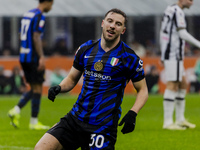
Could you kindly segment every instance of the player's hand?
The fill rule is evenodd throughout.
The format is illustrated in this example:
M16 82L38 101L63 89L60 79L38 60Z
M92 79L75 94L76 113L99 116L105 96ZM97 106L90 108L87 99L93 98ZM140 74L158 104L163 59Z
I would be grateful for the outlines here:
M62 88L58 85L56 86L51 87L48 91L48 97L53 103L54 101L54 100L57 94L58 95L60 93L61 89Z
M159 64L161 67L164 67L164 62L165 61L161 60L160 59Z
M42 71L45 70L45 59L43 55L41 58L40 56L39 63L37 70L38 68L38 71Z
M123 128L122 128L121 132L124 134L132 132L135 128L136 119L137 113L131 110L128 111L128 112L123 118L119 124L119 126L120 126L124 124Z

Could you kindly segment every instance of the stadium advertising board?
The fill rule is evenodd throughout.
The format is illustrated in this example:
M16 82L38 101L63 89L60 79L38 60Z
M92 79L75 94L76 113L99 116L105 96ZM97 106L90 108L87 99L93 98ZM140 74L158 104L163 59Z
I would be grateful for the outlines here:
M46 71L45 75L46 81L44 82L43 93L43 94L47 94L49 86L50 86L50 76L55 69L58 68L59 68L62 75L65 76L67 75L70 69L73 64L73 57L64 57L56 56L54 57L47 57L46 60ZM159 57L150 57L152 58L144 57L146 58L142 58L142 59L144 63L144 67L145 73L148 73L149 69L152 65L156 66L159 72L160 76L159 83L158 82L159 88L159 92L162 93L164 92L166 80L165 82L164 69L164 68L161 63ZM189 83L194 80L195 80L194 69L195 64L197 59L197 57L186 57L185 60L184 64L186 73L186 77L188 82ZM19 62L17 57L9 57L7 58L2 58L0 59L0 63L3 67L4 66L5 71L5 75L10 76L12 71L12 68L15 66L20 66ZM82 77L76 86L71 92L71 94L78 94L80 91L82 84ZM135 89L133 87L131 82L129 82L125 90L125 93L132 94L130 93L135 93ZM23 76L23 71L22 74Z

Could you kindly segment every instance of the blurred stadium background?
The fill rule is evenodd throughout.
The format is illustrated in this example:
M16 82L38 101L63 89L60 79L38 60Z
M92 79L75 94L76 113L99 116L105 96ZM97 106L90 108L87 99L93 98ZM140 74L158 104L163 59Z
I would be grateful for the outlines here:
M162 18L163 12L167 5L172 4L176 2L176 0L139 0L100 0L102 1L94 0L75 0L77 1L69 0L55 0L53 8L47 15L46 28L44 40L46 50L47 49L46 53L50 54L56 51L53 49L58 41L62 39L66 42L67 51L62 53L73 54L76 48L86 40L91 39L95 39L99 38L101 30L100 25L102 18L107 11L112 8L119 8L125 11L129 17L128 30L123 38L129 45L133 40L137 41L145 46L151 42L158 47L159 45L159 33L160 23ZM0 0L0 42L0 46L1 52L6 48L12 49L14 54L17 54L19 45L18 38L18 33L20 22L20 18L22 17L23 13L36 6L37 6L37 0ZM200 9L199 11L200 1L194 0L194 4L190 9L185 11L187 18L188 24L188 28L191 34L198 38L199 36L199 21ZM155 51L158 53L160 51Z

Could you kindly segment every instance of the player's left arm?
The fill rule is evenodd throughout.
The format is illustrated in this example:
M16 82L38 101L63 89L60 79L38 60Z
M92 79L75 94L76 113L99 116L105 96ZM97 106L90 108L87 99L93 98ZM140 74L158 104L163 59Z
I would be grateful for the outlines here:
M186 29L186 22L184 13L182 11L180 12L177 11L176 13L177 31L180 38L188 42L188 43L192 43L191 44L198 47L199 49L200 47L200 41L196 39L189 33L188 32Z
M200 41L199 41L193 37L190 33L188 33L186 29L179 28L178 31L178 35L179 33L180 38L196 46L199 48L200 48Z
M137 95L136 100L132 108L128 112L122 119L120 123L119 122L119 126L122 126L124 124L123 128L122 128L121 132L124 134L132 132L135 128L136 122L136 118L137 114L144 105L146 102L148 98L148 91L145 78L142 79L142 80L135 82L133 82L133 84L135 88L137 91Z
M137 82L133 82L133 84L137 92L137 94L135 102L132 108L130 109L133 111L137 113L139 112L142 107L143 107L146 102L148 98L148 89L147 87L145 78Z

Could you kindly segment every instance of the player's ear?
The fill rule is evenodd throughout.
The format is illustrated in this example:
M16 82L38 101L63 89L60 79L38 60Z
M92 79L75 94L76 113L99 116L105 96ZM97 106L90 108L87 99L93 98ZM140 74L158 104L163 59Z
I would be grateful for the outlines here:
M126 27L124 27L121 34L124 34L126 30Z
M105 20L102 20L101 27L103 27L104 21Z

